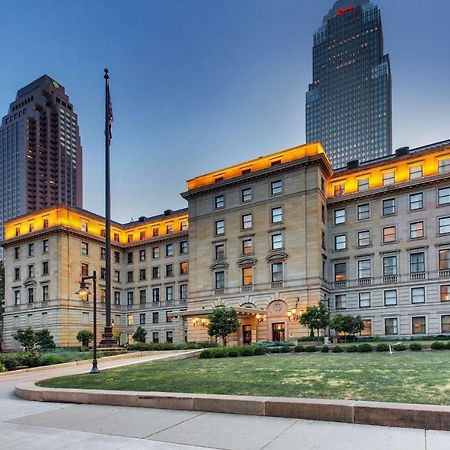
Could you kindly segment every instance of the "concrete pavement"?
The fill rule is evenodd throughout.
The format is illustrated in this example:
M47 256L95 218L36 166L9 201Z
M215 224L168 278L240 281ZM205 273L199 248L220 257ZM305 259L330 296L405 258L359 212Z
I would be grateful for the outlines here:
M20 449L122 449L188 450L193 449L244 449L323 450L355 447L359 450L438 450L450 448L450 432L370 426L280 418L233 415L224 414L93 405L83 405L31 402L17 399L14 394L14 385L26 381L85 372L90 369L90 364L73 367L48 369L31 373L11 373L0 377L0 419L1 447L9 450ZM120 359L99 363L102 369L162 358L160 353L143 357Z

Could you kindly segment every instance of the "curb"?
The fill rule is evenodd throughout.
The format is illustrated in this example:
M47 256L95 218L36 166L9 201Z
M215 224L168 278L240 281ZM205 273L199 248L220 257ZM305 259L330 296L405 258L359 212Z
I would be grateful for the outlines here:
M15 391L18 397L25 400L49 402L104 405L182 410L278 417L382 426L436 430L450 430L450 407L444 406L337 400L245 396L150 392L40 388L32 382L17 385ZM176 355L180 359L189 355Z

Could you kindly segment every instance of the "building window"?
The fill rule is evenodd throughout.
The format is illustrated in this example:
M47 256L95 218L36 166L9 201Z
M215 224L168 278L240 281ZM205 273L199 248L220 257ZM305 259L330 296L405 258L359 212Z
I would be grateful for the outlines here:
M344 281L347 279L347 265L345 262L342 262L334 264L334 274L335 274L334 278L335 282L339 282Z
M441 173L447 172L450 171L450 159L441 159L443 160L439 160L438 167L438 172Z
M88 276L89 274L89 267L87 263L81 263L81 275L84 276Z
M127 237L127 241L128 243L132 243L133 241L133 234L128 234Z
M128 252L127 255L127 262L128 264L132 264L133 262L133 252Z
M215 222L215 234L218 235L224 235L225 233L225 224L224 220L219 220Z
M120 252L116 251L114 251L114 262L116 263L120 263Z
M43 220L43 228L45 229L49 227L49 220L45 218Z
M409 168L409 176L410 180L421 178L423 175L423 170L422 165L416 165L418 166L413 166Z
M358 205L358 219L359 221L368 220L370 219L370 205L368 204L361 204L363 205Z
M28 245L28 257L33 257L34 255L34 245L35 244L31 243L29 244Z
M16 247L14 250L14 256L16 260L19 260L20 258L20 247Z
M179 287L179 295L181 300L185 300L187 299L188 285L186 284L180 284Z
M87 233L88 231L88 222L84 221L81 221L81 231L82 231Z
M420 316L418 317L412 317L412 334L425 334L426 332L426 320L425 316Z
M168 277L172 277L173 275L173 265L171 264L167 264L165 267L165 276Z
M276 181L271 182L271 195L275 195L282 194L283 190L282 180L278 180Z
M245 255L253 254L254 251L253 246L253 240L250 238L246 239L245 238L242 242L242 254Z
M334 238L334 244L335 250L344 250L347 248L346 243L346 235L344 234L340 235L336 235Z
M127 317L127 325L130 326L134 324L133 316L132 314L128 314Z
M152 302L156 303L160 301L160 289L158 288L153 288L152 291Z
M129 291L128 293L127 291L127 305L133 305L134 301L134 293L133 291Z
M271 246L272 250L278 250L283 248L283 235L280 233L275 234L271 235Z
M387 200L383 200L382 205L383 216L385 216L394 215L396 211L396 206L395 199L385 199Z
M49 286L47 285L43 285L42 288L42 300L44 301L48 301L49 299Z
M225 245L223 244L219 244L215 246L215 259L220 260L225 259Z
M152 270L152 279L159 279L160 277L160 271L159 267L153 267Z
M34 278L35 274L34 265L29 265L28 268L28 277L30 278Z
M45 276L49 275L49 263L50 262L46 261L42 263L42 275Z
M217 209L224 208L225 205L224 200L224 196L222 195L220 195L215 197L215 208Z
M341 196L345 194L345 183L337 183L333 185L333 190L334 196Z
M252 188L246 188L241 191L241 198L242 202L248 202L252 200Z
M134 272L132 271L128 271L127 274L127 282L129 283L134 281Z
M450 250L448 249L441 249L443 250L439 250L439 270L446 270L450 269Z
M167 330L166 333L166 342L169 343L173 343L173 331L171 330Z
M443 302L448 302L450 299L450 285L441 285L440 288L440 301Z
M423 209L423 193L416 193L418 194L413 194L409 196L409 210L412 211Z
M28 288L28 303L30 304L34 302L34 288Z
M159 332L155 331L157 332L152 332L152 342L155 343L159 343Z
M120 238L119 233L114 233L114 236L113 237L115 242L120 242Z
M120 271L114 271L114 282L115 282L119 283L120 281Z
M334 211L334 223L335 225L344 224L346 221L346 210L344 209L338 209Z
M188 241L181 241L180 244L180 254L187 254L188 252Z
M371 261L372 260L369 259L365 260L359 260L358 263L358 279L366 279L371 277Z
M242 219L241 224L243 230L251 229L253 225L252 222L252 214L244 214L246 215L242 215Z
M146 234L145 230L140 230L139 238L141 241L146 239Z
M20 268L15 268L14 271L14 281L19 281L20 279Z
M396 318L386 318L385 321L385 335L398 335L398 319Z
M450 233L450 217L446 217L444 218L440 218L439 221L439 234L446 234Z
M335 296L335 301L336 309L343 309L347 308L346 294L340 294Z
M21 294L20 290L15 290L14 293L14 305L20 305L21 301Z
M140 269L139 272L139 281L145 281L146 279L146 269Z
M100 250L100 258L101 260L105 260L106 258L106 249L103 247L101 247Z
M173 301L173 286L166 286L166 301L169 302Z
M363 292L359 293L359 307L362 308L367 308L371 306L371 296L370 292Z
M215 289L219 289L218 290L226 288L225 287L225 272L223 271L217 271L219 272L215 272Z
M145 249L141 249L139 252L139 261L143 262L144 261L146 260L146 253Z
M371 245L370 232L369 230L366 230L358 232L358 247L363 247Z
M170 257L174 255L174 251L173 244L167 244L166 247L166 257Z
M450 204L450 187L448 188L443 188L438 190L438 204L441 205L446 205Z
M360 336L366 337L368 337L372 336L372 320L370 319L363 319L363 320L364 327L362 331L361 329Z
M159 323L159 312L153 312L152 315L152 323L155 324Z
M419 253L414 253L410 254L410 273L420 273L425 272L425 255L424 251Z
M389 172L383 174L383 186L393 185L395 182L395 172Z
M450 333L450 315L445 315L441 316L441 332L444 333Z
M43 253L48 253L49 251L49 243L48 239L44 239L46 240L43 240L42 245L43 243Z
M326 223L326 210L324 205L322 203L321 208L321 219L324 224Z
M391 243L396 242L397 238L396 237L396 226L391 226L389 227L384 227L383 230L383 243Z
M410 235L410 239L419 239L424 238L424 223L422 221L418 222L410 223Z
M387 306L393 306L397 305L397 291L395 290L386 290L388 291L384 291L384 305Z
M425 303L425 288L423 287L417 287L415 288L411 288L411 302L412 304Z
M242 286L251 286L253 283L253 269L250 267L244 267L246 268L242 268Z
M283 222L283 212L281 207L276 207L278 208L272 208L271 213L271 220L272 224L281 223Z
M180 224L180 231L187 231L188 227L188 222L186 221L181 221Z
M114 291L114 304L116 305L120 305L121 303L121 293L118 291Z
M283 264L281 263L273 263L271 268L272 270L272 282L279 282L283 281Z
M145 313L140 313L139 316L139 323L140 325L144 325L145 323Z
M188 274L188 262L184 261L180 263L180 275L184 275Z
M159 259L160 257L160 251L159 247L153 247L152 250L152 259Z
M358 179L358 191L361 192L369 190L369 178L367 177L363 178Z
M154 227L152 230L152 237L158 237L159 235L159 227Z
M173 225L174 224L170 223L166 225L166 234L172 234L173 232Z
M390 276L397 275L397 258L398 257L394 256L383 257L383 276Z

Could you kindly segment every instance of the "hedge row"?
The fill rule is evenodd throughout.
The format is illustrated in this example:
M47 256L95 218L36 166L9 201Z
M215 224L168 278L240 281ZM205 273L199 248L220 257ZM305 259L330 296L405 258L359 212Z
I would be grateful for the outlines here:
M65 360L56 355L43 355L36 352L27 353L25 352L16 352L10 353L0 354L0 372L3 372L2 367L9 371L14 370L20 367L34 367L58 364L65 362Z
M186 350L191 349L210 348L217 347L217 344L206 342L201 343L185 343L181 344L165 343L137 343L129 345L127 347L129 351L153 351L176 350Z

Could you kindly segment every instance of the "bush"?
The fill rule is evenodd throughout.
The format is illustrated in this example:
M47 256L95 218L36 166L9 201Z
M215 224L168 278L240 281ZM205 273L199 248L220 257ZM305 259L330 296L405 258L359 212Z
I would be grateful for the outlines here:
M325 346L322 346L321 351L323 353L328 353L329 351L329 347L327 345L323 345Z
M55 355L43 355L41 358L41 365L47 366L45 365L51 365L63 363L63 361L59 356Z
M446 349L450 349L450 341L445 344Z
M305 347L302 345L297 345L296 347L295 345L294 351L297 353L303 352L305 351Z
M317 350L316 346L312 345L308 346L305 347L305 352L310 352L310 353L314 352L318 351Z
M354 353L358 351L358 346L356 345L350 345L345 348L346 352L350 353Z
M270 353L280 353L281 351L279 347L272 347L274 348L270 348Z
M444 342L436 341L431 344L431 348L434 350L444 350L446 348L446 344Z
M332 348L332 352L335 353L341 353L343 352L343 348L341 347L342 346L336 345Z
M385 352L389 351L389 345L385 343L379 343L378 345L377 343L376 350L378 352Z
M248 348L244 348L241 352L241 356L253 356L254 354L254 349L250 347Z
M421 351L422 349L422 345L420 343L414 342L409 345L409 349L412 351Z
M92 341L94 337L94 334L89 330L80 330L77 334L76 339L81 343L82 347L88 347L91 340Z
M3 372L7 372L7 371L6 367L2 364L0 362L0 373Z
M14 354L4 354L6 355L1 355L0 363L9 371L14 370L20 365L19 360Z
M292 351L291 347L287 346L283 346L282 348L281 346L281 353L290 353Z
M209 350L214 358L223 358L228 356L228 352L226 348L217 348L219 349Z
M365 352L372 352L373 350L373 349L372 345L368 344L369 343L366 343L358 345L358 352L364 353Z
M199 358L203 359L207 359L212 358L212 352L209 350L204 350L200 353Z
M232 350L228 351L228 356L231 357L237 357L239 356L239 352L236 350Z
M266 354L266 350L262 347L256 347L254 351L254 355L264 355Z
M407 349L406 345L402 343L398 343L393 346L393 349L396 351L403 351L407 350Z
M35 332L35 341L37 346L40 350L45 349L51 349L56 347L54 341L54 339L52 335L48 329L43 329Z
M36 352L29 352L31 353L27 353L23 361L23 364L29 367L37 367L42 365L41 355Z

